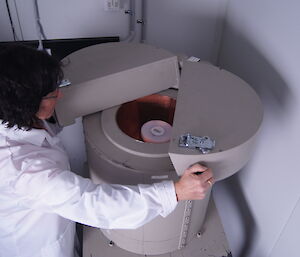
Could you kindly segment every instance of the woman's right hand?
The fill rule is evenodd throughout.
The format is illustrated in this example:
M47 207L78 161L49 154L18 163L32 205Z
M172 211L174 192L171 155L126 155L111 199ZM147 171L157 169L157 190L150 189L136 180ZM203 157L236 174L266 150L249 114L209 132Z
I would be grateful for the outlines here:
M183 200L195 200L204 199L207 191L213 184L214 182L213 174L211 169L199 164L195 164L184 171L183 175L178 182L175 182L175 189L178 201ZM197 175L196 172L201 172L201 174Z

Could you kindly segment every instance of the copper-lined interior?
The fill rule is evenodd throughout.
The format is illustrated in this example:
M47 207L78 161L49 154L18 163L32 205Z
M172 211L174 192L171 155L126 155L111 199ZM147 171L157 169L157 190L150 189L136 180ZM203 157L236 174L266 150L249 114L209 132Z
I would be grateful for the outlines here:
M140 98L122 105L117 112L117 123L119 127L124 133L133 138L138 140L143 141L141 135L141 128L143 124L151 120L162 120L172 125L175 111L176 100L170 97L157 94L153 94L145 97Z

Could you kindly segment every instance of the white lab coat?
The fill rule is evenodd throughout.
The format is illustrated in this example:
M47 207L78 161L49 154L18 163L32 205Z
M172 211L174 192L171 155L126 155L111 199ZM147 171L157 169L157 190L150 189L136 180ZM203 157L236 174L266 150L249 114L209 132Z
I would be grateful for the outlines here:
M0 257L74 257L74 249L75 221L87 225L109 229L118 228L136 228L146 223L158 215L166 216L173 211L177 204L173 181L166 181L150 185L127 186L102 184L97 186L89 179L83 178L70 171L68 158L58 138L49 131L38 129L33 129L29 131L19 130L15 128L8 129L4 125L0 125Z

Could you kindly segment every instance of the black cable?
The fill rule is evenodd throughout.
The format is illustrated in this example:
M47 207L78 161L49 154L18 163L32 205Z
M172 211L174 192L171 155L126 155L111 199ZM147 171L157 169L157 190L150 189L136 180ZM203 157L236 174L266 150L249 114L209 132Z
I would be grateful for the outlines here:
M9 18L10 22L13 35L14 41L18 40L17 39L14 26L11 14L9 5L8 0L6 0L6 5Z
M22 28L20 21L20 19L19 14L16 2L16 0L13 0L15 9L16 11L16 15L18 20L18 24L20 29L20 34L23 41L24 41L24 38Z

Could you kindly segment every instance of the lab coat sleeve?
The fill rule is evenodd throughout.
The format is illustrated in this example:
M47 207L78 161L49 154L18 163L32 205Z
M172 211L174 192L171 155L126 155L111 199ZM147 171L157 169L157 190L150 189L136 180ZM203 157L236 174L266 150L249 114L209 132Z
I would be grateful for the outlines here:
M20 204L24 205L28 208L35 209L49 213L55 213L68 219L88 225L101 228L110 229L133 229L143 225L159 215L164 217L174 210L177 204L174 183L171 181L165 181L151 185L126 186L105 184L97 185L90 180L79 176L70 171L57 168L54 162L45 158L39 158L39 160L28 161L22 165L22 171L12 185L14 192L20 196Z

